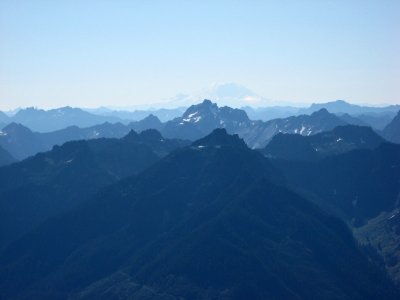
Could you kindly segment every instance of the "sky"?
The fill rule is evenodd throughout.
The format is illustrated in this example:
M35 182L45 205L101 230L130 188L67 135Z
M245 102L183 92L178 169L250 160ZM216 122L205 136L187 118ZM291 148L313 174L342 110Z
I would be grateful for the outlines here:
M182 93L190 95L219 83L236 83L275 103L309 103L344 99L353 103L366 103L378 105L400 103L400 1L396 0L299 0L187 1L124 1L120 0L42 1L0 0L0 110L31 106L46 108L65 106L91 107L104 106L132 106L164 102Z

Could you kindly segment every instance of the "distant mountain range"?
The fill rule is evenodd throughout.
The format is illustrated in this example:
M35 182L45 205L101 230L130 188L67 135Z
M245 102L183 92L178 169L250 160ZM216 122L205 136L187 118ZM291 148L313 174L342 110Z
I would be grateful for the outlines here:
M363 126L369 126L381 131L394 117L400 109L400 105L392 105L384 107L375 107L355 105L340 100L324 103L313 104L307 108L303 107L282 106L259 106L260 102L268 105L268 101L256 95L247 89L235 84L216 85L211 91L202 93L186 102L177 108L145 109L131 111L110 109L103 107L95 109L85 109L66 107L48 110L32 108L19 109L9 115L0 111L0 129L12 122L19 123L37 132L49 132L63 129L70 126L89 127L107 122L127 124L133 121L138 121L150 115L154 115L163 123L167 122L182 116L186 109L199 99L212 99L220 104L234 103L242 105L236 105L246 112L250 120L257 120L268 121L274 119L302 115L309 115L324 108L343 119L346 123Z
M261 121L251 121L244 110L231 108L226 106L221 107L209 100L204 100L202 103L190 106L182 116L170 121L166 122L160 130L164 136L185 139L194 140L202 137L210 133L217 128L224 128L230 133L237 133L252 148L257 148L265 146L274 135L280 132L289 133L297 133L303 135L312 135L323 131L330 130L337 126L347 124L345 121L323 109L310 115L303 115L281 119L277 119L265 122Z
M275 166L258 152L249 149L237 135L231 136L223 129L217 129L209 135L188 146L176 150L152 165L137 176L131 176L103 189L89 200L69 212L48 220L35 229L8 245L0 254L0 297L6 299L255 299L348 299L363 300L400 298L399 292L382 270L372 263L358 245L344 223L288 189L285 185L283 166ZM6 174L8 169L29 162L33 165L20 170L45 170L66 163L60 149L83 143L74 141L50 152L0 170ZM76 170L67 172L63 181L83 182L81 177L73 178L71 174L87 174L94 181L100 177L96 168L91 174L81 169L98 156L87 153L80 159L75 156L71 162ZM338 187L338 200L344 203L349 199L339 197L343 193L351 193L359 187L358 183L349 191ZM365 156L361 155L354 166L357 173L365 169L361 163ZM338 170L345 165L336 161L326 166ZM347 177L339 178L341 183L357 174L348 172ZM324 183L327 177L321 175L317 183ZM106 155L111 159L118 159L118 155ZM326 168L323 174L334 177L327 172L332 169ZM372 166L368 160L364 162L368 168ZM86 145L101 143L101 139ZM104 156L96 161L101 165ZM360 199L360 206L368 203ZM9 219L14 221L11 210ZM43 182L40 175L37 183Z
M261 152L272 158L277 158L290 160L311 161L323 158L332 155L341 154L356 149L375 149L386 141L369 127L364 127L351 125L337 127L331 131L322 132L312 136L304 136L296 134L278 134L273 137L271 141Z
M277 133L288 133L308 136L331 130L338 126L350 124L365 125L363 121L348 115L337 116L324 109L314 112L310 115L301 115L267 121L251 121L244 110L227 107L220 107L209 100L204 100L202 103L190 106L181 116L163 123L155 116L151 114L140 121L134 121L126 124L118 123L106 123L85 128L80 128L76 126L72 126L52 132L45 133L33 132L26 127L16 123L12 123L0 130L0 145L14 157L20 160L37 153L49 150L55 145L60 145L67 141L105 137L119 138L125 135L132 129L139 132L148 129L157 129L166 137L193 140L198 139L207 135L217 128L224 128L231 134L237 134L244 139L248 146L252 148L264 148Z

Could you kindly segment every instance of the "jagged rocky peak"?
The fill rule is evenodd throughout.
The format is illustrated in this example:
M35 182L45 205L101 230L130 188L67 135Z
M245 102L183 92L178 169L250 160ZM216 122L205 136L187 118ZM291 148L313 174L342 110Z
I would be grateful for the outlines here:
M193 119L195 122L200 120L202 116L206 116L210 114L215 115L218 111L218 104L214 103L207 99L206 98L203 102L195 105L190 106L185 112L183 115L184 120L185 119Z
M238 147L242 147L247 148L246 144L245 143L237 134L231 135L227 133L226 129L222 128L217 128L219 129L216 129L210 134L205 137L194 142L192 145L197 147L202 146L221 146Z
M232 108L227 106L220 107L215 103L210 100L206 99L201 103L194 105L190 106L183 115L183 121L186 122L196 123L202 120L207 119L222 119L228 121L246 122L250 120L244 110Z

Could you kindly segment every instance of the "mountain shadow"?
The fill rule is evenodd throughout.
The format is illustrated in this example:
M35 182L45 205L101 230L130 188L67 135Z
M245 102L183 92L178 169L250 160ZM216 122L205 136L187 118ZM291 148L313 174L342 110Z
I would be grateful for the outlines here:
M173 152L137 176L127 178L103 190L80 208L48 221L6 248L0 256L0 293L3 298L14 299L253 299L398 299L399 294L389 279L370 263L359 249L347 227L340 220L325 213L312 204L283 186L282 175L261 154L246 147L237 136L230 136L220 128L199 142Z

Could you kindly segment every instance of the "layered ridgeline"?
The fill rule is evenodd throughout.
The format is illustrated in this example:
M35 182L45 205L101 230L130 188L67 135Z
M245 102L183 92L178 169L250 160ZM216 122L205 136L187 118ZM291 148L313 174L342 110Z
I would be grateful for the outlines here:
M61 145L68 141L104 138L120 138L128 134L132 130L140 132L147 129L160 129L163 125L157 117L151 115L141 120L124 125L120 123L106 123L85 128L81 128L77 126L72 126L56 131L45 133L34 132L28 128L20 124L12 123L3 128L0 132L0 145L10 153L17 159L21 160L40 152L48 151L55 145Z
M304 136L296 134L286 134L280 133L274 136L270 143L260 152L271 158L279 158L289 160L311 161L323 158L331 155L335 155L347 152L356 149L374 149L386 141L369 127L365 127L351 125L339 126L333 130L310 136Z
M400 143L400 111L399 111L392 121L385 127L382 133L389 141L396 143Z
M67 106L54 109L46 110L31 107L10 112L8 115L0 111L0 130L5 125L13 122L22 124L34 131L41 132L49 132L62 129L74 125L80 127L89 127L107 122L127 124L132 121L138 121L152 114L164 122L177 118L182 116L186 108L180 107L173 109L154 109L129 111L125 110L115 110L104 107L93 109L72 108ZM372 126L374 129L381 130L389 123L400 109L400 105L394 105L382 107L376 107L362 106L348 103L342 100L337 100L324 103L315 103L306 108L302 107L280 106L256 107L243 107L250 119L268 121L273 119L282 118L304 114L311 114L324 108L340 117L350 124L364 126ZM219 92L215 93L213 92L195 96L190 98L189 103L196 99L213 99L220 103L232 102L237 92L241 95L240 98L244 98L243 89L239 88L241 91L230 92L221 97Z
M118 111L105 108L93 109L72 108L67 106L54 109L46 110L31 107L19 110L14 114L9 116L0 110L0 130L3 124L17 123L29 128L33 131L40 132L50 132L63 129L70 126L89 127L104 123L120 123L127 124L133 121L138 121L143 119L150 115L156 116L165 122L174 118L181 116L184 110L183 108L171 109L140 110L132 111Z
M254 148L264 147L276 133L291 133L303 135L311 135L330 130L338 126L347 124L347 122L323 109L310 115L303 115L281 119L275 119L267 122L250 120L245 111L224 106L220 107L208 100L204 100L201 104L190 106L182 116L163 124L156 116L151 115L140 121L132 122L126 125L119 123L112 124L108 123L85 128L80 128L76 126L71 126L57 131L46 133L33 132L24 125L13 123L0 130L0 145L17 159L22 159L40 152L49 150L55 145L60 145L67 141L83 139L90 139L104 137L110 137L119 138L125 135L132 129L139 132L146 129L158 129L166 138L176 138L194 140L205 136L217 128L224 128L230 133L235 133L245 140L249 147Z
M282 175L258 152L251 150L236 136L228 136L225 130L220 129L189 146L173 152L137 176L130 177L104 189L83 206L44 223L40 227L11 244L0 254L0 297L8 299L294 299L398 299L400 295L383 273L370 264L359 248L344 223L329 215L283 186Z
M173 150L187 144L185 141L164 139L156 130L148 130L138 134L132 131L122 139L98 139L94 140L69 142L61 146L55 146L51 151L39 154L24 161L0 168L0 248L48 218L77 206L95 193L101 188L129 175L137 174Z

